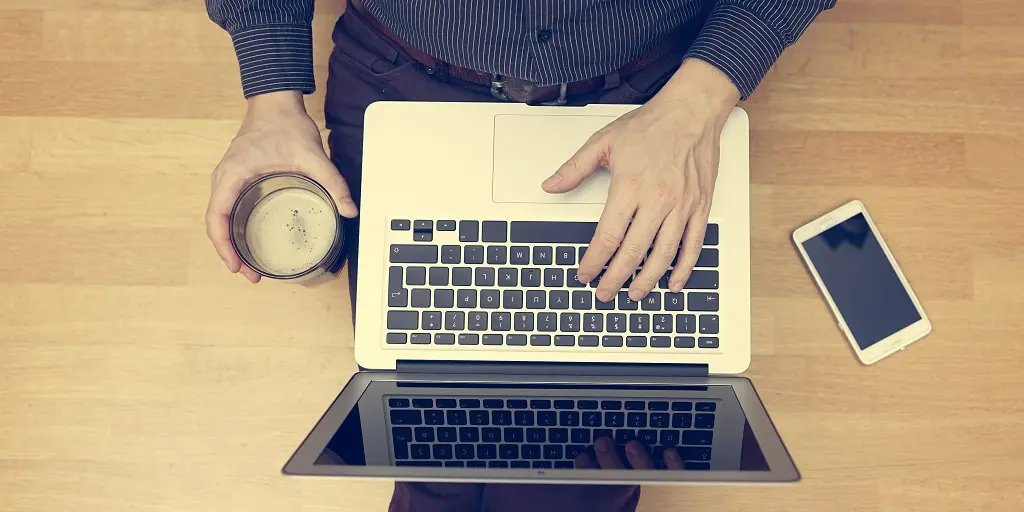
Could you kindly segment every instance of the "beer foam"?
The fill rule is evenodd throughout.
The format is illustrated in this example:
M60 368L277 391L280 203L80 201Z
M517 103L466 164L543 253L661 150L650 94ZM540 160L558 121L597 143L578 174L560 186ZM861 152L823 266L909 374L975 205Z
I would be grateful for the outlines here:
M272 192L257 203L247 219L245 230L245 239L253 261L266 272L278 275L290 275L305 271L318 265L331 250L338 227L338 221L332 206L315 193L301 188L287 188Z

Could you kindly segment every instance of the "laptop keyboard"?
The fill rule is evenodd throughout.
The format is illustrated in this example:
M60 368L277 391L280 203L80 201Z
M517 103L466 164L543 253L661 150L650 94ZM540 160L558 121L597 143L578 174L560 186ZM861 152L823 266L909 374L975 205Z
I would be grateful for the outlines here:
M577 280L577 266L582 259L597 225L592 222L408 220L394 219L390 223L392 232L412 232L411 242L390 244L387 289L386 344L393 345L574 347L612 347L703 350L719 348L719 271L718 224L708 224L703 247L695 267L681 293L668 290L668 271L660 280L657 288L640 301L632 301L627 294L630 280L610 302L597 301L595 290L600 277L585 285Z
M682 458L686 470L710 470L716 402L680 400L628 400L608 399L467 397L429 398L392 396L387 398L388 421L391 437L394 463L399 466L571 469L578 454L588 449L597 438L606 437L613 440L620 452L628 441L637 440L647 448L656 466L663 468L663 450L672 446Z

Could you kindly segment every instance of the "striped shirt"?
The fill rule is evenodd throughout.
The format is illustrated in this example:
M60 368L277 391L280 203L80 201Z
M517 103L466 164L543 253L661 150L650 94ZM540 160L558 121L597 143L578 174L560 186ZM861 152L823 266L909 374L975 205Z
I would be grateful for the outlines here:
M704 27L686 55L706 61L724 72L736 85L744 99L748 97L785 48L794 43L821 11L833 7L834 0L363 0L366 9L407 43L452 65L534 81L544 85L575 81L607 74L634 60L685 22L707 15ZM244 96L283 90L300 90L308 94L314 90L311 25L314 0L205 0L210 18L231 34L240 67Z

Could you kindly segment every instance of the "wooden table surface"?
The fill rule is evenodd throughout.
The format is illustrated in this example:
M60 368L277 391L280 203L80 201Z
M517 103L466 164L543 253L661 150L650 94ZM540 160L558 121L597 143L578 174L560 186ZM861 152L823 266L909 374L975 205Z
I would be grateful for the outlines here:
M210 22L196 0L1 0L0 5L0 511L282 511L383 510L390 497L390 482L284 478L279 468L354 371L347 285L340 280L315 290L269 282L255 287L226 272L204 236L203 217L211 171L237 128L244 108L229 38ZM752 123L753 361L749 371L805 478L799 485L780 487L647 487L640 510L865 511L1018 511L1024 509L1024 342L1024 4L1019 0L839 0L780 61L747 105ZM800 223L852 197L866 202L934 322L934 333L913 348L871 368L857 363L787 238ZM321 0L315 25L320 92L307 102L319 119L330 31L341 1Z

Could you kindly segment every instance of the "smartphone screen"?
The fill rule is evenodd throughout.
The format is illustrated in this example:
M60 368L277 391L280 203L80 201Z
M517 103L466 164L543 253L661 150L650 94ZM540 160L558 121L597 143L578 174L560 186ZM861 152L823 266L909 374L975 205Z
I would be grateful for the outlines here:
M863 350L921 320L921 316L863 214L858 213L801 244L858 345Z

